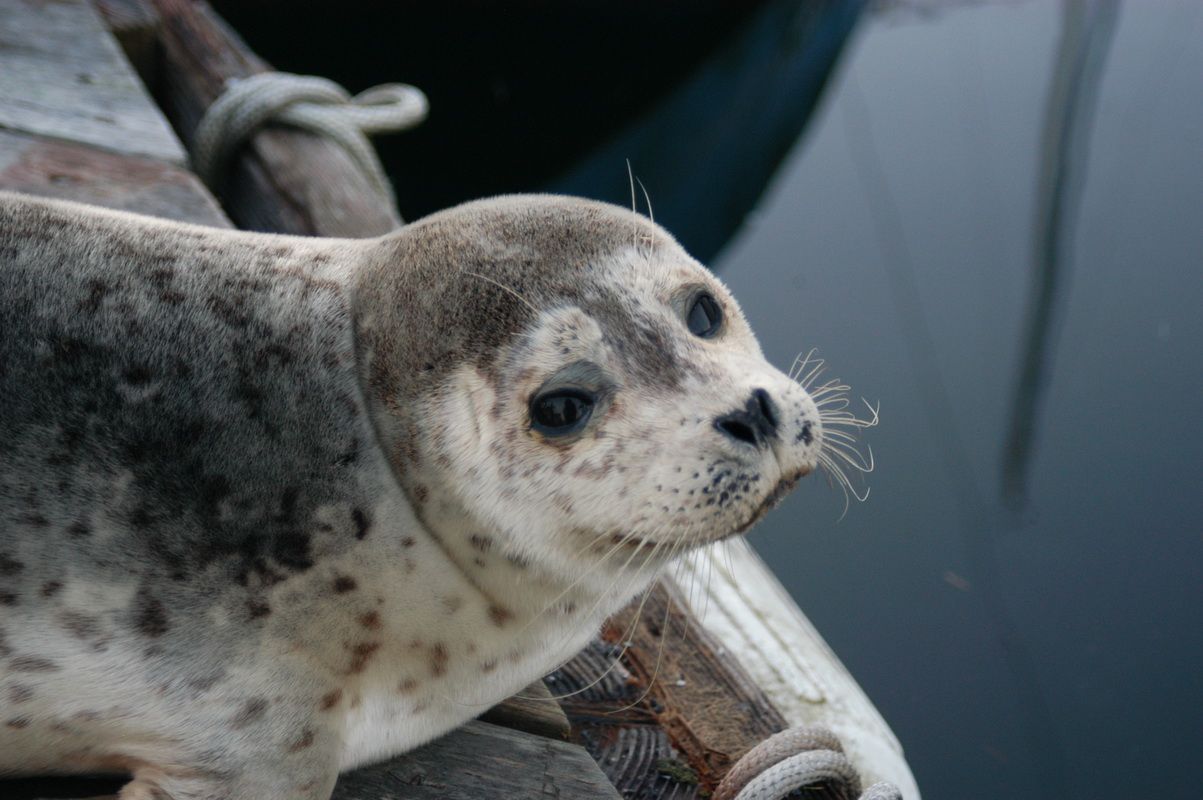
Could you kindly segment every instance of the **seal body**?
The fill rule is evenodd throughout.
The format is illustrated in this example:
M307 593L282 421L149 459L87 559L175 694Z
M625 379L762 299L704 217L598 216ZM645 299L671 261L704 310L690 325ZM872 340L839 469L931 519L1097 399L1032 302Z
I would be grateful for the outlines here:
M0 775L116 771L133 775L121 798L326 798L340 769L410 749L465 721L549 671L582 647L604 617L648 584L659 567L685 549L747 528L817 461L823 421L803 389L765 363L732 298L660 228L625 210L570 198L514 197L467 204L376 240L318 240L216 230L0 193Z

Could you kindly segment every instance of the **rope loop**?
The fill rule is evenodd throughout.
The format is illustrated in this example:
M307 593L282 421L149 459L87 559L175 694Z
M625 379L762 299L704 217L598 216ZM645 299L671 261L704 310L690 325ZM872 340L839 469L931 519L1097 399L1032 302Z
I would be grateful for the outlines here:
M712 800L780 800L795 790L821 782L841 784L848 794L862 800L903 800L900 791L890 783L875 783L862 793L858 774L844 753L838 738L830 730L815 726L798 726L775 734L753 748L735 763L716 789Z
M409 129L421 123L428 113L429 104L424 94L417 88L406 84L385 84L371 88L353 97L339 85L325 78L277 72L267 72L228 81L223 92L207 109L197 128L192 155L195 170L205 183L217 192L233 150L263 124L280 123L303 129L331 139L344 149L382 200L395 211L395 196L379 159L366 135Z

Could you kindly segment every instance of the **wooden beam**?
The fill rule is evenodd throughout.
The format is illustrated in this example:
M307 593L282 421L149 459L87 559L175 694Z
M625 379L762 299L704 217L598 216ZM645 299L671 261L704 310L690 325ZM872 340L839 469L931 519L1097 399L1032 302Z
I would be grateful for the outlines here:
M683 559L675 577L693 589L682 593L696 613L703 614L706 630L730 653L738 654L742 666L791 725L822 726L835 733L865 786L882 780L896 785L908 799L921 795L899 742L867 696L746 539L737 538L694 551Z
M51 3L34 0L5 0L0 3L0 129L86 144L115 153L148 157L182 166L186 159L184 151L91 5L83 0L63 0Z
M0 130L0 188L41 196L83 202L177 220L226 227L231 225L216 202L194 175L181 167L155 159L112 153L89 146Z
M136 70L143 84L147 86L155 86L155 71L159 57L159 33L161 22L156 12L143 0L92 0L101 17Z
M331 800L381 800L385 798L404 798L408 800L478 800L485 798L535 800L539 798L557 798L561 800L618 800L619 795L592 757L582 747L479 722L471 722L430 744L392 760L358 769L341 777Z
M690 764L705 774L724 775L731 763L764 739L788 726L785 719L738 663L695 618L675 584L662 580L651 592L641 611L631 605L612 618L606 628L606 636L613 642L634 625L625 659L634 676L648 689L646 698L652 713Z
M567 740L571 733L571 726L564 711L543 682L536 681L518 694L493 707L478 718L482 721L556 739Z
M344 149L331 141L305 131L269 126L254 134L233 163L221 186L223 205L239 228L307 235L365 237L383 234L401 225L392 208L386 208ZM163 62L160 66L160 102L184 142L190 144L203 113L222 92L227 81L269 69L205 3L188 0L150 0L162 21Z
M340 776L331 800L384 800L394 798L410 800L479 800L486 797L501 800L534 800L551 797L560 800L618 800L620 796L589 753L580 746L481 722L471 722L418 749L386 761L364 766ZM0 796L7 800L45 800L51 797L73 797L82 800L113 800L113 795L96 796L96 791L112 792L116 787L112 779L63 778L41 779L0 780Z
M787 726L787 722L732 656L699 624L678 589L669 580L660 580L644 599L638 599L610 618L602 632L602 638L552 677L554 691L591 687L562 702L576 733L624 796L656 796L667 781L676 784L674 798L695 798L713 790L734 761L762 740Z

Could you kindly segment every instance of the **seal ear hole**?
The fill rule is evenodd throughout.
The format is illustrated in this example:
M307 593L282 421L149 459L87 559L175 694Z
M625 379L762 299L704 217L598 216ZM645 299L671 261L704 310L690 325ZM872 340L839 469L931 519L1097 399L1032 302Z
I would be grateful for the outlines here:
M558 389L535 396L530 403L530 413L532 428L545 436L553 437L562 436L577 432L586 425L592 414L596 401L593 394L577 389Z
M708 339L716 336L723 326L723 316L721 307L711 294L703 291L698 293L690 302L686 313L686 323L691 333L699 337Z

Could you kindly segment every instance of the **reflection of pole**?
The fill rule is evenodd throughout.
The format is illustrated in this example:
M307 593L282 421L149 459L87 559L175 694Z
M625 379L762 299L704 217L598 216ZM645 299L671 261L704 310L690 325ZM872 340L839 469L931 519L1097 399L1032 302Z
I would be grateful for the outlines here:
M1071 260L1070 243L1086 166L1088 138L1106 53L1113 37L1120 0L1067 0L1064 7L1063 28L1047 104L1042 142L1036 214L1033 230L1033 273L1022 358L1002 465L1002 489L1004 498L1016 506L1023 506L1035 432L1055 341L1059 302L1063 302L1065 275Z
M969 455L956 429L954 409L935 356L936 348L921 304L903 223L875 146L868 105L855 81L850 82L849 100L844 105L848 142L869 206L874 231L885 257L882 261L904 335L911 367L946 479L953 489L958 519L957 530L963 542L967 563L980 607L999 645L1002 660L1014 683L1013 695L1038 781L1028 796L1055 798L1068 796L1062 768L1062 752L1055 724L1021 630L1012 622L1006 605L994 548L998 517L988 506L975 480Z
M858 93L844 108L860 112L862 118L849 120L849 143L866 190L876 231L894 267L886 272L901 320L907 331L905 339L943 461L943 466L957 498L961 519L960 528L977 593L999 643L1003 659L1016 684L1016 702L1040 785L1031 792L1033 797L1066 797L1062 752L1053 716L1022 634L1009 617L990 533L997 525L973 479L969 460L953 424L952 405L935 360L933 339L923 315L902 225L874 146L866 103ZM1063 31L1047 107L1035 235L1035 276L1026 347L1004 465L1004 485L1021 497L1052 325L1059 264L1065 261L1065 238L1074 213L1086 150L1085 142L1105 53L1118 16L1118 0L1066 0Z

